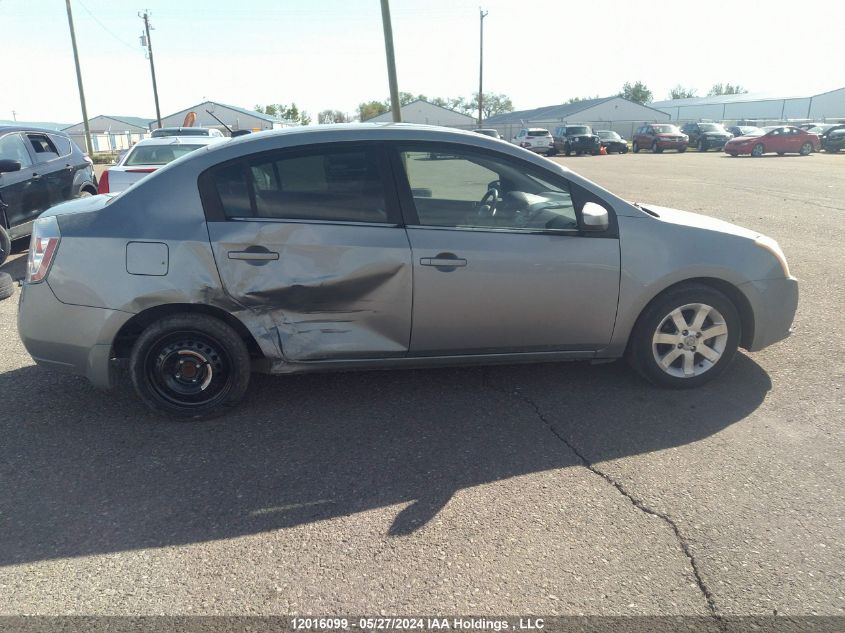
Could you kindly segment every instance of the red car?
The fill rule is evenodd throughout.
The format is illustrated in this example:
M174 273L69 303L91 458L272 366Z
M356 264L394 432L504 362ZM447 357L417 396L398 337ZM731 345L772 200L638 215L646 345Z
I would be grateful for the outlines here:
M796 153L805 156L814 151L820 151L820 140L818 135L793 126L769 126L748 133L730 140L724 145L724 151L733 157L739 154L749 154L754 157L759 157L766 153L776 153L780 155L787 153Z
M632 140L632 149L635 154L642 149L649 149L653 152L660 153L665 149L675 149L679 152L685 152L689 141L688 136L681 132L676 125L669 124L647 124L636 130Z

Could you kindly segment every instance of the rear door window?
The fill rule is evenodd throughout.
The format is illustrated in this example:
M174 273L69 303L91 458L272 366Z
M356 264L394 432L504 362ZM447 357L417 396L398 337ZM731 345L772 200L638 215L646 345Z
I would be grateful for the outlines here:
M72 141L66 137L58 135L49 135L57 151L59 156L66 156L72 154Z
M254 218L285 220L386 223L390 221L384 180L375 148L362 149L271 153L215 168L202 176L217 197L223 215L228 219Z
M30 133L26 135L34 152L38 163L43 163L58 158L59 153L56 147L46 134L40 134Z

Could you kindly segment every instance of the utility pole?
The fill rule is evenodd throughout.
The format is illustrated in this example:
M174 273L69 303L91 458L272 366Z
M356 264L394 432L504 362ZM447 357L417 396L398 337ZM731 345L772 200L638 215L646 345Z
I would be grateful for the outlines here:
M143 19L145 27L146 38L145 39L151 71L157 121L158 123L158 127L161 128L162 124L160 112L156 78L150 32L151 28L149 22L149 15L148 10L145 10L143 14L139 13L139 17Z
M66 6L76 72L80 100L82 113L86 148L88 154L93 156L93 149L92 145L88 118L79 59L70 0L66 0Z
M479 6L480 26L480 53L479 76L478 110L478 122L479 128L482 124L483 114L483 39L484 25L483 20L488 15L488 11L483 11Z
M401 122L401 114L398 89L393 41L392 29L389 5L389 0L381 0L381 6L387 63L392 117L394 122Z

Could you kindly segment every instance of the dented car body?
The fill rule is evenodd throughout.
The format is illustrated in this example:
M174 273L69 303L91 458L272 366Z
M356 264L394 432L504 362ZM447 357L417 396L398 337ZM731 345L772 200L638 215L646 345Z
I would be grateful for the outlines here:
M506 142L471 133L425 126L364 124L277 131L256 134L201 149L174 162L116 196L102 195L57 206L37 221L19 312L19 330L24 344L38 364L87 376L96 386L111 386L117 366L127 366L141 398L153 408L171 415L201 417L218 413L242 397L250 370L277 373L341 369L618 358L626 353L649 380L668 386L695 386L719 374L739 345L754 351L788 336L797 303L797 285L776 242L754 232L703 216L631 204L559 165Z

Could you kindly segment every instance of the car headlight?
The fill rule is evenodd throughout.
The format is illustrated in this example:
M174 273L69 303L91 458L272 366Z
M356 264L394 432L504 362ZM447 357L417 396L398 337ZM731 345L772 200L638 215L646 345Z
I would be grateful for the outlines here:
M771 253L778 261L782 269L784 276L788 278L790 277L790 273L787 261L783 252L777 241L767 236L761 235L755 239L755 245L756 245Z

